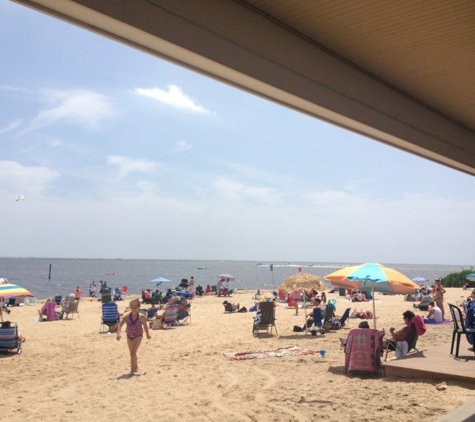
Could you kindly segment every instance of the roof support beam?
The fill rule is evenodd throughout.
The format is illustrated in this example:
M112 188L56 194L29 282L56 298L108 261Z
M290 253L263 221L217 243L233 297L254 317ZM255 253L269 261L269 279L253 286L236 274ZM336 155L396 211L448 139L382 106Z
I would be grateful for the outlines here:
M103 2L92 0L13 0L196 71L307 114L327 121L393 146L470 174L475 174L475 132L452 120L326 51L313 43L248 7L238 0L114 0Z

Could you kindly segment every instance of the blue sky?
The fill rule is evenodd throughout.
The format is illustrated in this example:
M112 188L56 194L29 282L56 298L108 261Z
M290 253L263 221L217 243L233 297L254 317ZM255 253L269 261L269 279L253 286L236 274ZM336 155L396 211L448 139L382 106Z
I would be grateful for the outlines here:
M1 257L24 257L210 259L272 261L415 263L474 265L473 244L475 237L475 178L387 146L298 113L6 0L0 0L0 203ZM25 196L16 202L16 194Z

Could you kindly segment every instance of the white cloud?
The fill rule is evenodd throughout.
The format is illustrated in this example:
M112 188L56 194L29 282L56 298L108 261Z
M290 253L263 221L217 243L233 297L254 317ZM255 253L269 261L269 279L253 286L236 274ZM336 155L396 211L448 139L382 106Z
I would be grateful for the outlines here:
M16 194L35 193L40 193L46 189L54 180L60 176L58 172L45 167L30 167L24 166L17 162L3 160L5 161L0 161L0 188L5 191L10 190Z
M51 103L53 107L40 111L37 116L32 122L29 130L50 125L59 122L65 122L85 126L90 129L94 129L98 127L103 120L113 117L116 113L112 104L105 96L96 92L85 90L76 90L72 91L48 91L45 93L47 101Z
M4 128L0 128L0 135L2 135L15 129L20 125L22 121L21 119L17 119Z
M108 156L106 162L109 164L117 165L119 168L119 180L132 172L141 172L148 173L152 171L157 168L157 163L153 162L149 160L138 160L127 157L119 156Z
M174 85L168 85L168 91L163 90L159 88L153 88L147 89L137 88L134 92L142 95L147 96L174 107L183 110L187 110L200 113L210 113L210 111L206 109L202 106L197 104L190 98L183 93L182 89Z
M240 183L225 178L221 178L214 181L212 184L219 196L229 203L237 203L243 200L250 199L255 202L266 202L274 201L280 197L273 189L253 186L246 186Z
M172 151L175 152L182 152L191 149L193 146L193 144L188 143L184 141L181 140L176 142L175 143L172 148Z

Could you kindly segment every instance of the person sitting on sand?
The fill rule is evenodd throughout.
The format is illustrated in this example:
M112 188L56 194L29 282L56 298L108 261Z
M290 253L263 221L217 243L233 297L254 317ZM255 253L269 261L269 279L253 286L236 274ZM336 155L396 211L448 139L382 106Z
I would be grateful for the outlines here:
M48 309L50 305L49 304L53 302L54 302L53 298L48 298L45 303L38 311L39 318L38 319L39 321L43 321L43 316L48 316Z
M261 297L261 293L260 290L257 290L256 294L255 294L253 299L256 301L260 301Z
M429 304L429 312L426 318L424 318L424 322L427 323L439 323L443 322L442 312L440 308L439 308L433 300Z

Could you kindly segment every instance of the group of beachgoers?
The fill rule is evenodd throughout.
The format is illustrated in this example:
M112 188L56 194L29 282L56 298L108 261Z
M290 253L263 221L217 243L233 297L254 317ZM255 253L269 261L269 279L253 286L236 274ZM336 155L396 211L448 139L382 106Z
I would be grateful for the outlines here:
M38 317L35 321L40 322L47 321L51 321L60 320L64 319L64 316L68 317L69 314L72 309L72 304L78 303L81 300L82 292L78 286L75 293L71 293L65 296L64 297L58 294L53 298L48 298L41 308L38 311Z

